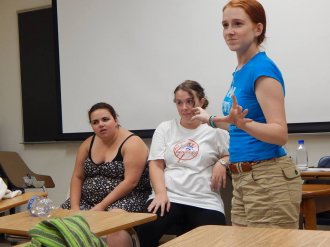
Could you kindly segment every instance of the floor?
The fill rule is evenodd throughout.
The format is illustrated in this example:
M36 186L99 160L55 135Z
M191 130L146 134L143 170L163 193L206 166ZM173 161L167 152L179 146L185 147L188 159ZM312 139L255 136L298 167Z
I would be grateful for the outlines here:
M9 244L11 243L2 239L0 241L0 246L3 247L9 247L13 245Z
M317 230L325 230L330 231L330 225L318 225L317 228Z
M15 246L15 245L23 243L27 241L28 240L23 240L18 238L15 240L14 241L11 237L10 239L9 237L10 241L6 240L4 236L1 233L0 240L0 247L8 247Z

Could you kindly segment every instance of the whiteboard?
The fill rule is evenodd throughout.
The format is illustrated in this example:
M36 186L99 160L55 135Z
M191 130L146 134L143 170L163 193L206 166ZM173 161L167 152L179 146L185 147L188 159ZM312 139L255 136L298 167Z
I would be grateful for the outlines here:
M178 116L173 100L173 90L181 82L188 79L198 81L205 89L210 103L208 111L221 116L221 103L226 92L229 87L236 64L236 55L228 49L222 37L222 8L227 1L219 0L101 0L94 1L86 0L56 0L57 10L62 116L62 125L63 133L78 133L91 131L86 113L93 104L102 101L110 103L118 111L120 124L128 129L135 130L154 129L161 122ZM266 41L262 47L279 67L284 77L286 89L286 113L288 123L330 122L330 110L328 102L329 77L327 73L329 65L328 58L330 54L330 32L328 28L330 1L324 0L313 1L307 0L261 0L267 15L267 26Z

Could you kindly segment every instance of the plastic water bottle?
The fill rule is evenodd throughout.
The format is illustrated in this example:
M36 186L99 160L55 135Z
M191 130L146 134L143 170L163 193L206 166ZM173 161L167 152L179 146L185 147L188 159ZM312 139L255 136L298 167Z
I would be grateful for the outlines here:
M304 144L304 140L298 140L298 146L296 152L296 163L297 167L301 170L306 170L308 167L308 155L307 150Z
M51 215L52 210L56 208L52 200L48 198L44 197L36 196L34 196L29 199L27 207L32 216L45 217L50 217Z

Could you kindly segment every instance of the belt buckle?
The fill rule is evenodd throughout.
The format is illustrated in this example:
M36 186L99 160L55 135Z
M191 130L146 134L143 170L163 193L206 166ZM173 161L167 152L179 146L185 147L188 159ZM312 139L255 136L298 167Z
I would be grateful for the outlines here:
M242 166L243 162L237 162L233 164L235 167L237 171L237 173L243 173L244 172Z
M243 172L242 163L244 162L237 162L235 165L236 168L238 173L242 173Z

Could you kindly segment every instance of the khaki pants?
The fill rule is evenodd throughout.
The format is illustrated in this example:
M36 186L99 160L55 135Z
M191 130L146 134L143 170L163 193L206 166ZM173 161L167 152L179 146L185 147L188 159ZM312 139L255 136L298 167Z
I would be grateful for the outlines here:
M297 229L299 225L299 217L300 205L302 194L302 181L298 170L291 160L286 156L265 161L253 166L251 171L247 172L232 174L234 191L233 190L232 208L231 212L232 222L238 224L254 227L288 228Z

